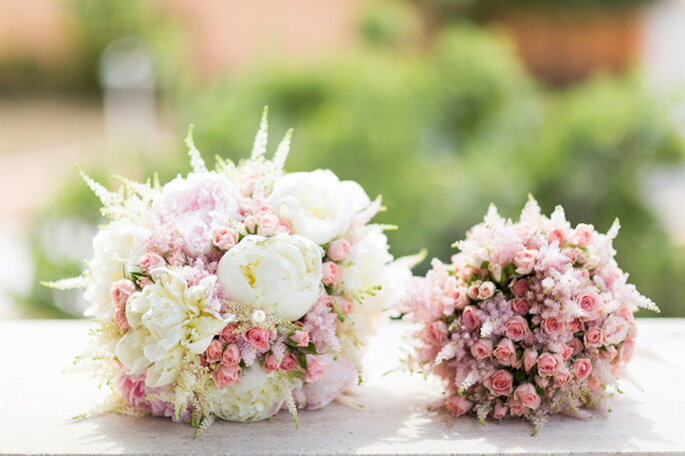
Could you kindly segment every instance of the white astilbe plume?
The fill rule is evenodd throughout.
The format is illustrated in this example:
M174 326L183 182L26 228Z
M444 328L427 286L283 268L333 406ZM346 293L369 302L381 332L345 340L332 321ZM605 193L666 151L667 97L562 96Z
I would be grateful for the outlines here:
M194 126L191 124L189 127L188 135L186 137L185 142L188 148L188 154L190 158L190 163L194 173L200 174L209 172L206 165L199 151L196 147L193 140L193 132Z
M84 288L89 285L89 279L84 276L79 276L77 277L69 278L51 282L41 282L41 285L54 289L59 290L68 290L73 289Z
M282 170L288 157L291 139L293 133L293 129L289 129L277 149L273 159L274 167L279 170Z
M261 161L266 153L268 138L268 106L265 106L263 112L260 123L260 126L256 136L251 154L250 160L257 161Z

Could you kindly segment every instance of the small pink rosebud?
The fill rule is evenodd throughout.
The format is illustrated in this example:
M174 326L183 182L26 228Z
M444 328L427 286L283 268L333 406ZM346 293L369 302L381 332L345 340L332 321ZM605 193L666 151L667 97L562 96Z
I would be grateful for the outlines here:
M267 237L272 236L276 233L276 228L279 222L278 217L272 214L268 214L259 219L257 231L258 235Z
M166 266L166 263L163 257L157 253L152 251L148 251L140 257L139 262L143 270L149 273L152 270Z
M457 417L466 414L472 407L472 403L462 396L452 396L445 400L445 405L449 412L455 417Z
M322 282L326 285L331 285L337 283L341 278L342 274L337 264L330 262L326 262L322 264Z
M325 373L329 366L329 363L325 361L322 357L314 355L306 355L307 365L307 371L305 379L307 382L311 383L315 382L321 378Z
M220 339L221 343L226 344L226 343L235 342L237 339L237 335L235 332L238 326L236 323L230 323L225 326L220 335Z
M231 342L225 349L221 357L222 363L226 365L238 365L241 359L240 351L237 344Z
M110 288L110 293L112 300L114 304L117 309L123 310L128 299L136 290L135 284L131 281L127 279L121 279L113 284Z
M206 358L208 363L212 363L216 362L220 360L222 356L223 349L222 345L220 341L215 339L211 342L207 348L206 353Z
M290 371L296 368L298 364L298 361L296 356L292 353L287 353L283 358L283 359L280 364L280 369L284 371Z
M245 224L246 230L250 233L254 233L258 222L258 218L253 215L249 215L243 220L244 226Z
M269 354L265 356L264 361L264 368L268 373L272 372L276 370L280 367L280 363L277 357L273 354Z
M225 365L222 363L220 363L212 374L214 382L218 388L223 388L235 384L239 382L239 378L241 374L241 367L234 365Z
M340 307L343 315L346 316L350 314L353 310L353 305L352 301L344 297L340 296L337 299L338 304Z
M299 330L289 337L296 343L298 347L305 347L309 345L310 337L308 331Z
M222 250L228 250L232 248L237 243L238 239L238 235L236 231L232 229L222 226L213 228L212 232L213 236L213 244L217 247Z
M350 252L350 242L343 238L340 238L330 243L326 251L327 256L333 261L343 261L349 256Z
M551 243L557 242L560 247L566 240L566 235L564 231L561 229L557 228L552 230L548 233L548 242Z

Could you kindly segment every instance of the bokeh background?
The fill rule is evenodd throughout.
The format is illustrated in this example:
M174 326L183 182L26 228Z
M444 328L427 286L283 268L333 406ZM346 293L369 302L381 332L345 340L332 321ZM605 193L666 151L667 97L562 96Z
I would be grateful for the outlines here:
M358 180L372 197L382 193L388 210L380 220L401 227L388 235L395 255L411 254L426 246L430 257L450 258L450 245L483 217L490 201L506 216L515 217L531 192L547 212L562 203L572 223L588 222L605 232L617 216L623 225L616 243L619 263L642 292L659 304L663 316L685 316L685 14L685 0L202 0L190 2L182 0L0 0L0 318L79 317L84 304L78 293L56 292L39 286L39 281L79 275L99 220L98 203L75 173L75 162L102 182L115 186L111 174L144 179L156 170L164 180L189 169L182 140L190 123L195 123L195 141L208 162L217 154L236 160L247 155L264 105L270 105L271 135L275 142L291 127L295 129L288 170L331 168L342 178ZM425 272L427 261L415 270Z

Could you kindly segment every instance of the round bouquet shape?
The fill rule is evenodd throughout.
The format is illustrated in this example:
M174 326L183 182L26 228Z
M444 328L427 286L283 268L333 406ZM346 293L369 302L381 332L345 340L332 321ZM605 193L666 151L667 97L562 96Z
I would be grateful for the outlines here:
M107 410L168 416L205 429L215 417L242 422L266 419L286 405L296 419L296 408L322 408L361 379L359 365L361 347L381 312L401 293L394 285L410 277L409 269L393 261L382 226L368 223L381 207L380 198L372 202L357 182L339 180L330 170L286 174L283 170L291 131L279 146L272 160L265 159L267 128L265 111L251 157L237 165L217 158L217 169L209 171L188 135L192 172L162 185L155 181L142 184L123 179L119 192L110 192L84 175L85 180L103 202L103 214L112 220L94 236L94 255L83 277L51 284L58 288L84 286L90 314L99 326L83 359L89 359L114 389L114 401Z
M413 278L407 294L400 307L406 318L421 326L414 336L417 347L409 366L440 377L446 386L444 405L455 416L472 413L484 423L486 418L523 417L532 423L537 431L550 414L561 413L583 418L591 416L589 410L606 407L607 398L617 389L616 384L632 355L637 331L633 316L638 307L658 310L652 301L640 295L615 262L612 241L618 233L619 225L617 220L607 234L599 234L591 225L581 224L572 229L559 205L549 218L541 214L537 202L531 197L516 224L499 216L495 207L491 206L483 222L468 231L466 239L455 244L460 250L447 265L434 258L427 276Z

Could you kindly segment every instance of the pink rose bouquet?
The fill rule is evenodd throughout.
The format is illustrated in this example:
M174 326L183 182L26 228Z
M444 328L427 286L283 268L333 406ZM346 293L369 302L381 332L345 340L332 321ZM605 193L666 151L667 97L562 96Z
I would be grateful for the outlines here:
M654 303L638 293L614 260L612 242L620 227L616 221L607 234L599 234L591 225L579 224L573 229L559 206L549 218L541 214L537 202L531 198L523 210L518 223L503 219L492 205L483 223L471 228L465 240L455 243L460 250L447 265L435 259L427 276L412 278L407 295L400 306L406 318L421 325L414 337L418 348L410 366L441 377L446 385L445 407L455 416L471 412L484 423L485 418L524 417L538 429L550 414L562 413L580 417L590 416L588 410L605 406L632 355L637 332L633 314L640 307L658 311Z
M409 269L392 260L382 226L368 223L381 207L380 198L373 202L356 182L339 180L330 170L286 174L282 169L288 152L290 132L278 147L273 159L265 159L267 128L265 115L250 159L236 165L218 158L217 170L209 171L188 135L192 172L162 185L155 181L142 184L122 179L122 189L112 193L84 175L85 180L103 202L102 212L112 220L94 237L94 254L83 277L51 284L58 288L84 286L90 314L99 327L93 334L93 346L83 358L90 359L114 390L112 410L167 416L205 429L216 417L233 421L254 421L270 417L286 405L295 417L297 408L318 408L326 405L361 379L359 369L360 350L376 319L398 294L396 284L410 277Z

